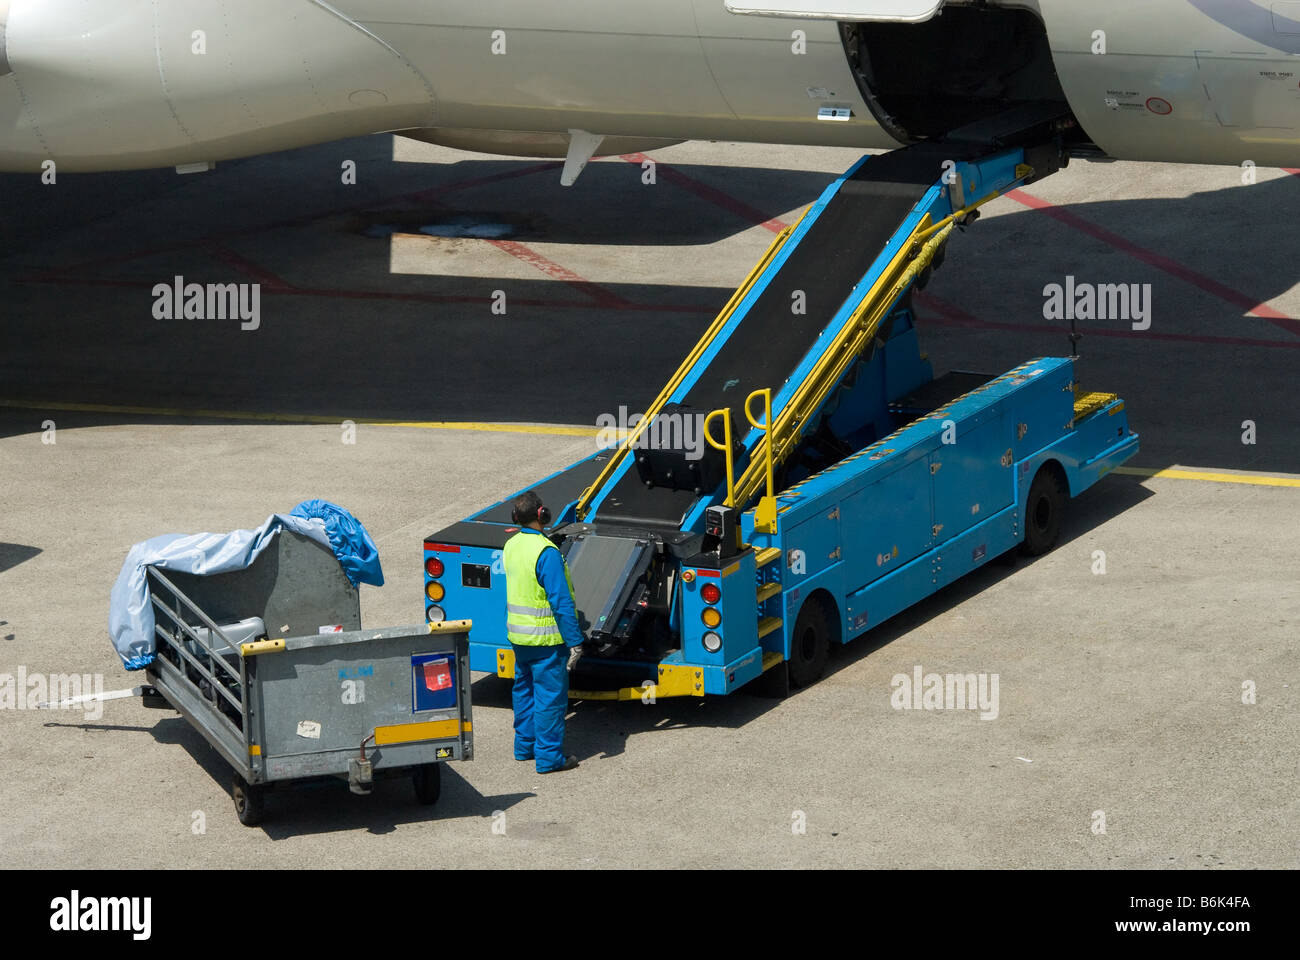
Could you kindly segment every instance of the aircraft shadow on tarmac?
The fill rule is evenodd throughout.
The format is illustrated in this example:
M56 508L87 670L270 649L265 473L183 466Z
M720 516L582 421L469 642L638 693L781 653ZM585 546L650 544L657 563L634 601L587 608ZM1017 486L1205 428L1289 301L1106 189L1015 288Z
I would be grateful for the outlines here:
M276 785L266 796L266 820L255 829L261 829L272 839L364 829L375 836L393 832L399 825L462 818L490 818L498 811L506 810L534 795L531 791L485 796L458 772L458 764L442 764L441 795L437 803L428 807L417 803L410 776L396 776L376 781L369 796L353 796L344 781L332 777ZM180 746L228 795L233 774L229 765L184 718L169 713L151 727L115 724L46 722L47 727L68 727L92 732L113 731L151 734L158 744ZM208 814L236 818L232 801L230 806ZM364 866L368 864L349 863L332 866Z
M42 552L41 548L19 544L0 542L0 573L12 568L38 555Z
M724 697L684 697L660 699L652 705L633 701L573 701L566 736L566 748L581 760L609 758L623 754L629 737L683 728L716 728L737 729L780 706L781 701L742 687L739 693ZM1012 575L1016 569L1036 562L1015 550L972 572L849 643L833 645L825 679L855 663ZM1056 550L1060 549L1153 495L1134 476L1114 477L1103 493L1096 487L1070 502ZM511 709L511 682L489 675L478 678L471 687L474 707ZM790 697L800 696L805 690L791 689Z
M547 161L471 159L449 164L394 163L382 136L227 164L202 184L159 171L65 178L56 189L12 176L0 177L14 238L0 261L0 287L10 289L0 375L8 399L324 417L594 424L602 412L644 409L731 293L730 286L687 287L636 283L637 262L627 263L627 282L586 285L565 279L527 280L393 273L388 241L362 236L363 225L497 215L518 225L518 241L664 247L707 244L753 226L759 216L784 216L814 200L831 176L803 171L681 165L661 174L659 189L628 188L639 167L619 162L596 163L567 191L555 184L557 165ZM1089 387L1121 393L1144 443L1138 462L1291 472L1300 467L1300 424L1286 389L1299 336L1246 313L1243 306L1080 235L1038 212L1025 209L984 220L956 242L919 308L922 342L937 367L1001 372L1024 359L1067 351L1066 324L1043 321L1043 286L1071 274L1096 282L1150 281L1159 312L1150 337L1126 336L1127 321L1084 322L1083 369ZM1197 193L1185 200L1127 199L1072 204L1067 213L1118 235L1163 223L1162 239L1142 241L1162 256L1205 269L1219 282L1245 273L1251 301L1263 303L1291 289L1298 275L1289 245L1276 242L1300 185L1291 177ZM274 253L295 291L265 291L259 332L240 332L237 322L153 320L151 285L178 272L211 283L247 280L219 250L247 259ZM119 236L109 249L82 250L100 219L132 225L132 208L161 193L168 201L161 211L151 208L147 236ZM285 184L309 170L337 170L339 157L360 157L367 174L360 185L295 191ZM0 410L0 436L38 430L40 410ZM63 412L58 425L140 422L141 414ZM330 267L329 281L306 295L297 276L316 260ZM1246 418L1268 425L1268 440L1243 448L1236 425ZM513 305L505 317L490 314L492 291L505 288ZM83 264L97 253L113 261L100 281ZM708 190L726 190L742 207L710 202ZM955 323L938 302L969 311ZM181 416L167 422L222 422ZM438 192L467 181L476 188Z

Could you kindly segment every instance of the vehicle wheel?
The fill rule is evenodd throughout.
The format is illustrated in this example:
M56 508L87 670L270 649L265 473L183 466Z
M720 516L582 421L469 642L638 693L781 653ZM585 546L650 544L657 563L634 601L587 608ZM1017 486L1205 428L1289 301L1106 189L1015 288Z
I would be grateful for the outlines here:
M805 602L797 618L791 637L791 652L789 660L789 678L792 685L799 687L810 685L821 677L826 668L829 652L829 625L825 608L816 598Z
M235 808L239 822L246 826L254 826L260 823L263 817L265 809L265 787L258 785L248 785L240 775L236 773L233 779L232 792Z
M1050 466L1043 466L1037 473L1031 485L1025 509L1025 537L1020 549L1027 556L1036 556L1046 553L1054 547L1059 537L1067 499L1067 494L1055 469Z
M412 777L415 791L418 801L424 805L433 805L439 800L441 789L441 763L431 763L414 768Z

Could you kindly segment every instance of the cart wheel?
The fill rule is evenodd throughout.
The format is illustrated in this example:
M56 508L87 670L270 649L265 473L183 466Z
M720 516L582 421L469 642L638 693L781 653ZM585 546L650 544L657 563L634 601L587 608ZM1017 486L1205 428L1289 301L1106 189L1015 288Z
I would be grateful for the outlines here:
M240 774L235 773L231 792L239 822L246 826L255 826L261 822L265 809L265 787L260 785L255 786L247 784Z
M441 789L441 763L432 763L414 767L412 777L416 795L419 802L424 805L433 805L439 800Z
M1028 556L1036 556L1047 553L1055 546L1060 533L1067 497L1060 478L1055 467L1049 463L1038 470L1030 487L1025 512L1025 538L1021 546L1021 552Z
M792 686L803 687L811 684L820 678L825 670L829 654L829 625L825 609L820 601L814 598L804 603L797 618L791 637L791 653L789 661L789 679Z

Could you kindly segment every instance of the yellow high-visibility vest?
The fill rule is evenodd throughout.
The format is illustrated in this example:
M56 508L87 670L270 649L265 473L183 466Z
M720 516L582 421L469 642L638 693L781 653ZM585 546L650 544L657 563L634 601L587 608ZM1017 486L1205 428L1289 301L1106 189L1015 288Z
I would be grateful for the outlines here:
M536 565L543 552L548 549L558 549L547 537L538 533L525 533L521 531L508 540L504 548L503 557L506 579L507 623L508 638L511 643L526 646L543 646L564 644L564 640L545 592L536 575ZM571 595L573 590L566 564L565 573Z

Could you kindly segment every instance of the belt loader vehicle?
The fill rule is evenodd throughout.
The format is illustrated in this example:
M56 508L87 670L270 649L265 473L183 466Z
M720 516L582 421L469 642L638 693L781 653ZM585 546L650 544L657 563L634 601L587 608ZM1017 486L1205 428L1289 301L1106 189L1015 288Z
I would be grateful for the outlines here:
M765 675L778 691L814 682L824 670L830 644L847 642L1015 546L1035 555L1053 547L1067 502L1133 455L1139 446L1118 396L1082 390L1074 358L1035 358L993 378L960 371L935 378L919 348L910 295L941 264L952 229L972 223L984 201L1060 169L1060 120L1047 117L994 136L982 129L864 159L832 183L796 224L782 232L636 426L617 448L602 450L533 486L556 514L548 533L567 556L587 649L581 672L602 690L571 691L572 697L618 699L731 693ZM516 530L510 519L511 496L424 540L426 619L471 619L470 668L510 677L515 664L506 633L502 546ZM708 446L704 457L665 437L691 418L703 423Z

